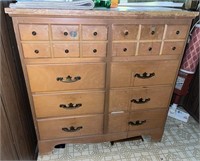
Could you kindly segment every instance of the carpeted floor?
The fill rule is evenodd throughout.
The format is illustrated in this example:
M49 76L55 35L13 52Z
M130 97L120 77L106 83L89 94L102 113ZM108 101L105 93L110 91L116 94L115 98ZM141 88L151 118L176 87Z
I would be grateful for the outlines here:
M66 147L63 149L55 149L52 153L48 155L38 156L38 161L200 161L200 126L195 120L190 117L189 121L186 123L176 120L172 118L168 117L165 128L165 131L161 142L151 142L149 137L144 137L143 143L141 140L121 142L115 143L112 147L110 142L106 142L97 144L66 144Z

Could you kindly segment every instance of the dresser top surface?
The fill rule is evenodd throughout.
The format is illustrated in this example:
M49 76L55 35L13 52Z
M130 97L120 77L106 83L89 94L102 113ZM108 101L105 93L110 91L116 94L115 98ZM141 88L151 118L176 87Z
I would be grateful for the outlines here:
M78 17L103 17L107 18L112 17L122 17L143 18L191 18L199 15L199 13L197 12L192 12L184 10L172 8L160 7L119 7L117 8L112 8L108 9L100 8L96 8L92 10L66 10L46 9L22 9L16 8L18 9L10 8L5 8L5 12L14 17L15 16L32 16L30 17L37 16L41 16L46 17L53 16L58 17L56 16L63 17L73 17L71 16Z

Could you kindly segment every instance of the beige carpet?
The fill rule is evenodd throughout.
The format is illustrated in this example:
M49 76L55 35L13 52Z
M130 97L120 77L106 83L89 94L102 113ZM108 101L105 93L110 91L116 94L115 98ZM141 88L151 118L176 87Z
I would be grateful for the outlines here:
M112 146L109 142L107 142L96 144L66 144L65 149L55 149L51 154L42 156L38 156L38 161L200 161L200 129L199 125L195 120L190 117L189 121L186 123L176 120L172 118L168 117L165 128L165 131L161 142L155 143L151 142L149 137L144 137L144 142L139 140L135 141L131 141L116 143Z

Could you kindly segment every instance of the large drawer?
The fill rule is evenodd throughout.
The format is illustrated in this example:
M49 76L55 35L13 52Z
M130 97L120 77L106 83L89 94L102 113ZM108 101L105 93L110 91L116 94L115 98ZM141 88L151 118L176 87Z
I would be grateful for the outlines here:
M40 139L52 139L68 137L72 137L88 135L102 134L103 130L103 115L89 115L91 116L84 117L68 118L54 119L50 119L40 120L37 122L38 124Z
M127 62L120 62L112 63L111 66L111 87L126 87L137 86L154 85L171 84L173 83L175 79L176 73L179 63L179 61L175 60L171 60L169 61L147 61Z
M47 117L70 116L78 115L91 114L102 114L104 109L104 93L103 91L100 91L96 92L82 92L76 93L78 92L68 93L47 94L35 95L33 95L33 101L34 101L36 117L38 118Z
M32 92L53 91L77 90L88 89L100 89L104 88L105 76L105 65L104 63L100 63L96 64L90 63L92 64L70 64L66 65L66 64L61 65L61 64L57 65L53 64L43 65L27 65L27 69L30 85Z
M134 110L141 109L145 109L143 110L161 107L165 108L167 107L170 100L170 99L172 88L171 86L157 86L153 87L142 88L126 89L110 90L110 95L109 112L122 111Z

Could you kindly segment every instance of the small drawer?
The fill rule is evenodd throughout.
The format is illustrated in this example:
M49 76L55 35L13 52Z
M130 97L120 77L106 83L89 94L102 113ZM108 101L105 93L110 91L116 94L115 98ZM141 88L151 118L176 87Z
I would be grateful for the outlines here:
M129 122L128 120L129 131L136 130L142 130L158 128L163 128L165 120L166 120L167 110L165 109L158 109L160 110L156 110L140 111L135 111L130 113Z
M82 56L85 57L106 57L107 49L107 43L83 43L81 44L82 46Z
M22 41L31 40L49 40L49 36L48 33L49 33L48 29L48 25L35 25L23 24L19 24L19 27L20 37Z
M82 40L97 40L95 41L102 40L107 40L107 26L98 26L92 25L94 26L82 26Z
M104 88L105 84L105 63L100 63L96 64L90 63L92 64L66 64L68 65L63 64L55 65L51 64L39 65L27 65L27 70L30 84L32 92L59 91L73 90L94 89L100 89Z
M112 56L134 56L136 52L136 49L137 43L132 43L134 42L129 43L125 42L123 43L113 43L112 48Z
M108 133L113 133L126 132L128 129L128 125L129 113L125 113L121 112L123 113L115 113L109 114L108 123Z
M23 53L25 58L46 58L51 57L50 50L50 45L46 43L40 44L42 43L38 44L29 44L23 43L22 45Z
M162 54L165 55L179 55L183 54L184 47L185 45L185 41L176 42L172 41L174 42L170 42L164 41L164 44Z
M78 137L87 135L91 135L102 134L103 128L103 115L89 115L91 116L83 117L77 117L71 118L73 117L68 118L56 119L46 119L40 120L37 122L38 124L40 139L52 139L70 137Z
M139 45L138 55L149 55L147 56L154 55L159 55L160 52L161 42L140 42Z
M71 41L79 40L79 26L77 25L51 25L52 33L52 39L55 40L73 40Z
M183 39L185 40L188 33L189 27L188 25L168 25L167 28L165 39Z
M141 25L141 31L140 40L161 40L163 38L164 28L166 26L162 25Z
M139 26L137 25L129 25L125 24L127 25L114 25L112 26L113 40L136 40L138 36L138 30Z
M177 60L172 60L168 61L148 61L128 62L123 63L119 62L113 63L111 65L111 87L124 87L139 86L154 85L158 85L171 84L173 83L175 79L176 73L179 63Z
M95 114L102 114L104 109L104 96L105 92L101 91L97 91L99 92L93 92L65 93L49 94L33 95L33 99L35 108L36 116L37 118L48 117L70 116L78 115Z
M73 42L73 43L57 44L53 44L53 47L54 57L79 57L79 43Z
M158 87L136 88L132 89L112 90L110 91L110 95L109 112L122 111L128 111L129 109L133 110L137 110L144 109L144 110L161 107L164 108L168 107L168 102L169 104L172 88L171 86L160 86Z

